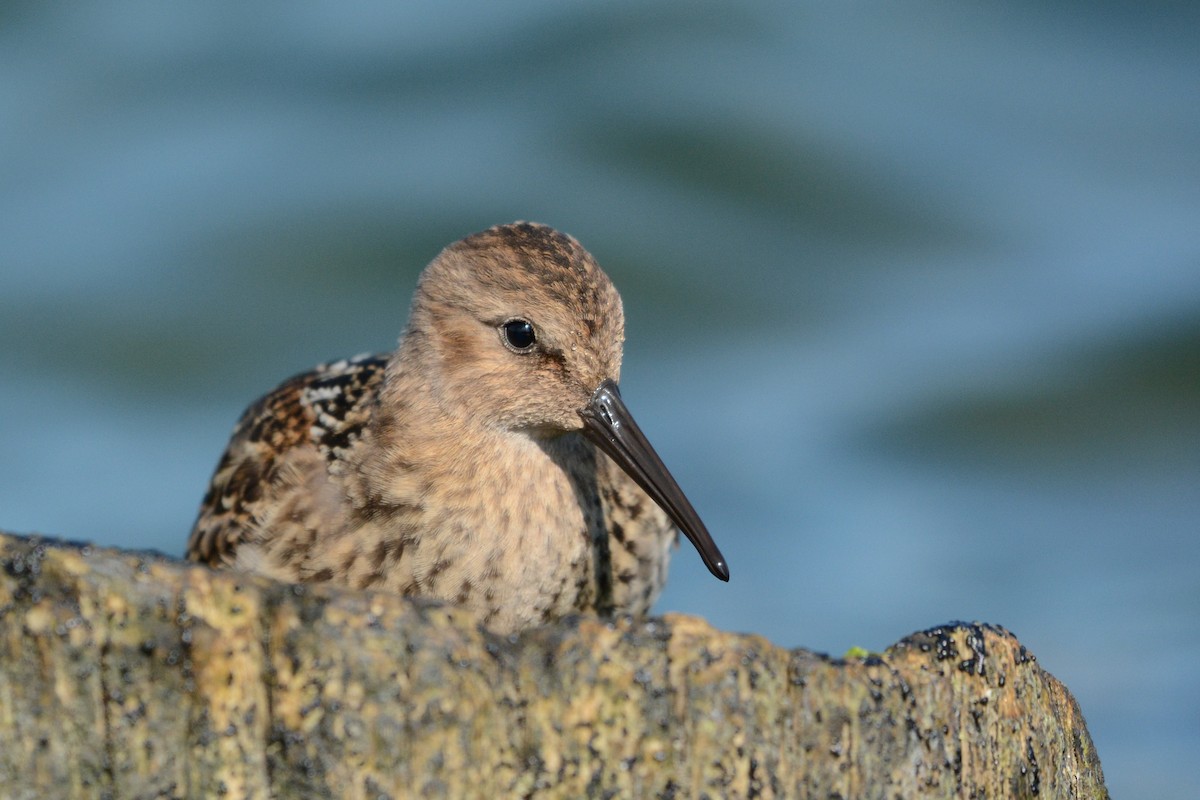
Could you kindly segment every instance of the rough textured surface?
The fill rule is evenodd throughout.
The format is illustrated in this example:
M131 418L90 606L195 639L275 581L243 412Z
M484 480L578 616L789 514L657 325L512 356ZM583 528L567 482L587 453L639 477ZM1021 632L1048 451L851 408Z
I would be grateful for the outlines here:
M1006 630L988 625L952 624L910 636L877 657L843 660L777 647L758 637L725 633L684 616L612 623L582 617L518 636L498 637L480 630L466 612L378 594L296 585L187 565L166 558L0 534L0 786L5 797L540 797L844 797L1107 797L1100 765L1075 700Z

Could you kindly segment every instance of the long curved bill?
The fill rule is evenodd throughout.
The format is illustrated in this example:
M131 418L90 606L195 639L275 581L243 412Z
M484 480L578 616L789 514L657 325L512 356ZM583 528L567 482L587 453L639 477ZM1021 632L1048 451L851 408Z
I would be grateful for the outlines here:
M667 514L695 547L711 573L722 581L729 581L729 571L725 559L690 503L638 426L622 400L616 383L609 379L601 383L586 406L578 412L584 422L583 433L623 469Z

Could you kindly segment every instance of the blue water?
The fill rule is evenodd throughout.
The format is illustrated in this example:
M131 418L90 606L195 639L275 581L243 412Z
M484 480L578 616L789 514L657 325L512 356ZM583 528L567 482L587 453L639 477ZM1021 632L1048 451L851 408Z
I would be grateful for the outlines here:
M721 627L763 633L778 643L840 653L852 645L881 649L911 631L959 617L1007 625L1080 700L1115 796L1194 798L1197 784L1185 768L1200 750L1200 535L1200 14L1186 6L1156 11L1114 3L1066 8L798 4L526 3L205 6L8 4L0 23L0 527L180 553L206 481L241 407L281 378L327 358L390 348L403 324L416 273L442 245L495 222L533 218L577 234L623 289L629 328L622 392L725 550L734 580L719 585L686 547L659 608L701 614Z

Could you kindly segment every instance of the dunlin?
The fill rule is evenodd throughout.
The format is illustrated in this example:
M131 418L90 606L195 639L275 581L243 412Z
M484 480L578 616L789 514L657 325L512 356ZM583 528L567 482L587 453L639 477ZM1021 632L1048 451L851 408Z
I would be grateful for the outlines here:
M325 581L453 602L474 609L493 630L513 631L579 612L646 614L664 585L671 548L682 530L715 576L728 581L728 565L695 511L631 416L617 391L625 330L621 298L608 277L575 239L542 225L516 222L475 234L447 247L422 271L406 328L395 353L331 362L287 381L245 411L214 474L188 544L188 558L215 566L232 566L292 582Z

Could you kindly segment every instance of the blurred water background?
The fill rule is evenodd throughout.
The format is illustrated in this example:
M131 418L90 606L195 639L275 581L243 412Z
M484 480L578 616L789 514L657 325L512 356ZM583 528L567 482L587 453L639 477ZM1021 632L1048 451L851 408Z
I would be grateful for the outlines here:
M523 2L309 4L5 3L0 24L0 527L180 553L210 471L241 408L284 377L328 358L390 348L403 323L417 272L444 244L496 222L534 218L576 234L623 290L629 331L622 386L627 400L723 546L734 578L721 586L685 545L659 608L703 615L717 625L837 654L854 645L882 649L910 631L961 617L1007 625L1080 700L1115 797L1195 798L1191 762L1200 750L1200 80L1200 16L1194 4L891 4Z

